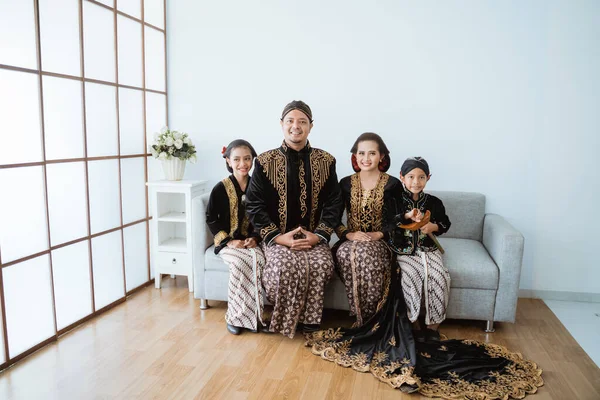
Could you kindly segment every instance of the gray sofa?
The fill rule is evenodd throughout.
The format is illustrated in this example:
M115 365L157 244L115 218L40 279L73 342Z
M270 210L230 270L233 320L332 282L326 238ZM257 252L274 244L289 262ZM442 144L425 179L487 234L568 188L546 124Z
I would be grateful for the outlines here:
M485 196L477 193L443 191L431 192L443 201L452 224L449 232L440 237L440 242L446 251L444 261L451 274L451 289L447 314L447 318L480 320L487 321L486 331L493 332L493 321L514 322L515 318L523 252L524 239L521 233L514 228L502 217L496 214L485 214ZM202 220L199 224L197 252L194 274L195 283L194 297L201 300L200 308L208 308L207 300L227 301L227 293L229 273L227 265L214 253L213 238L204 220L209 194L204 194L199 198L198 215ZM335 273L326 290L325 307L345 310L349 308L344 286ZM332 246L338 239L334 236L331 241Z

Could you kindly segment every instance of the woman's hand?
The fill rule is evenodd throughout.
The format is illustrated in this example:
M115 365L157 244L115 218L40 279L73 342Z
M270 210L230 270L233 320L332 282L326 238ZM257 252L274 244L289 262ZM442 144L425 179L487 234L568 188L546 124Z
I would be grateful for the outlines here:
M367 233L359 231L355 231L357 232L351 232L346 235L346 239L353 241L371 241L372 239Z
M382 232L376 231L378 232L369 232L365 233L371 238L371 240L375 241L383 239L384 235Z
M234 248L244 248L245 246L245 242L241 240L231 240L226 243L227 247Z

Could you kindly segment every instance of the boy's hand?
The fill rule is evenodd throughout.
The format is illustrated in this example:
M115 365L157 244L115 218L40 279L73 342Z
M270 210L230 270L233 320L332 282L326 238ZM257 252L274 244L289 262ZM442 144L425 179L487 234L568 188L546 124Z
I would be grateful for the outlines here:
M409 212L408 211L405 215L405 219L410 220L417 222L419 222L422 220L423 216L423 215L420 210L419 210L415 208Z
M435 232L439 229L437 224L429 222L421 228L421 232L425 234L427 234Z

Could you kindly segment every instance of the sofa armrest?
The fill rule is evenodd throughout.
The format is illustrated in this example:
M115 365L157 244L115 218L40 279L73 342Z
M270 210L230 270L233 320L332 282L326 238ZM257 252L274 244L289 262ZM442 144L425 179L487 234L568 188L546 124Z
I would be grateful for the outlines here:
M494 313L494 321L514 322L515 320L524 247L524 236L502 217L496 214L486 214L484 219L483 230L483 244L499 269L499 280Z
M214 244L214 238L206 222L206 213L208 202L210 197L210 193L205 193L200 196L200 200L201 208L200 208L202 224L201 226L199 238L200 243L202 244L205 250Z
M195 238L196 242L194 245L194 297L197 299L204 299L205 297L204 275L205 265L205 252L213 243L213 236L206 223L206 209L210 195L210 193L204 193L194 200L194 220Z

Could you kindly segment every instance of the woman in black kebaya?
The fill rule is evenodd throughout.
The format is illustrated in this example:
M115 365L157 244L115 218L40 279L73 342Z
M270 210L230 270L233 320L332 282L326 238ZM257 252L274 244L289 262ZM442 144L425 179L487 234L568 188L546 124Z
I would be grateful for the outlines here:
M333 328L306 334L306 343L314 354L345 367L350 367L361 372L370 372L381 381L404 392L418 392L424 396L454 399L520 399L536 391L543 383L540 370L535 363L501 346L472 340L443 340L437 335L421 334L413 335L411 322L408 317L402 283L404 271L398 263L397 258L406 257L401 255L392 259L391 268L386 269L383 274L384 292L374 315L360 326L353 328ZM445 214L436 212L432 224L438 225L438 231L429 226L415 236L407 234L406 229L398 228L388 237L387 244L392 250L406 249L409 243L418 246L435 246L435 240L425 240L420 233L445 232L450 226ZM394 220L403 224L408 219L419 219L421 214L412 212L412 204L404 203L401 194L396 200L399 211ZM445 314L445 308L431 317L432 324L440 321ZM443 282L439 286L444 289L447 283ZM416 287L424 282L413 282Z
M247 141L239 139L230 143L223 151L227 168L232 174L218 183L212 190L207 208L206 221L214 236L215 252L230 266L230 273L226 319L228 331L236 336L244 328L255 332L264 325L262 317L263 307L263 291L261 283L261 273L265 263L264 255L258 244L261 236L253 228L246 213L245 204L245 192L250 180L249 174L256 152Z

